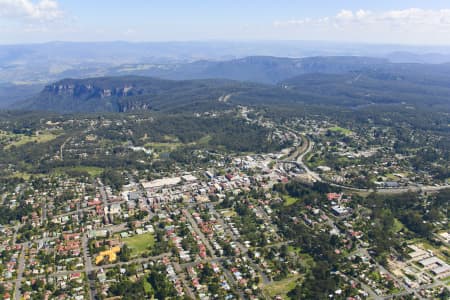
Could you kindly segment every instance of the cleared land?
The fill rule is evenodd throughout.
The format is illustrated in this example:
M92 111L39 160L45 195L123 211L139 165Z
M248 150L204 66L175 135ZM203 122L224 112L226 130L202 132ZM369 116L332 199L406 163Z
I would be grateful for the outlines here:
M283 195L282 197L284 201L284 206L289 206L294 204L300 199L298 198L287 195Z
M11 146L19 147L32 142L37 143L43 143L51 141L57 138L59 136L58 135L51 133L42 133L38 135L29 136L25 135L11 135L14 140L5 147L7 149L13 147Z
M96 167L90 166L76 166L74 167L67 167L55 168L54 172L57 173L63 173L73 171L81 172L85 172L89 173L90 176L95 177L99 176L103 171L103 168Z
M172 151L183 145L182 143L175 143L167 142L169 143L154 142L150 142L152 143L147 143L145 144L145 148L151 148L156 151Z
M348 129L337 126L335 126L328 129L329 130L335 132L339 132L345 135L349 135L352 134L352 131Z
M132 255L134 256L138 256L147 251L154 246L155 242L154 235L151 233L147 233L143 234L137 235L121 240L132 250Z
M267 295L272 299L277 296L279 296L283 299L290 299L287 295L291 290L295 288L297 282L300 277L300 275L294 275L296 276L291 276L287 278L280 281L277 281L270 284L264 286L263 289L266 295Z

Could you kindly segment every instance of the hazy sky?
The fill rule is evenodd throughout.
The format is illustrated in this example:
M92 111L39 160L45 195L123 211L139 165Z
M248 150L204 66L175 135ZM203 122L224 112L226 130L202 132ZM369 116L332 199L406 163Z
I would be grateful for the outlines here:
M54 41L109 41L113 40L144 41L223 40L319 40L411 44L450 44L450 0L442 0L370 0L206 0L0 0L0 43L24 43Z

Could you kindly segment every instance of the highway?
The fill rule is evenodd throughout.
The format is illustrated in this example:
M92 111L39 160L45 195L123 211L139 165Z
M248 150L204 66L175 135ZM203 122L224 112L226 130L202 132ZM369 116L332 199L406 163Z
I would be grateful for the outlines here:
M439 191L445 189L450 189L450 185L436 186L420 186L422 185L404 187L396 188L380 188L375 190L373 189L362 189L338 184L325 180L318 174L314 172L308 167L304 161L304 157L311 152L314 148L314 142L304 135L302 137L307 144L306 150L302 151L301 147L297 150L295 152L293 156L297 156L294 161L299 164L304 170L314 181L326 183L332 186L348 190L359 192L369 193L374 192L385 194L395 194L409 192L432 192Z

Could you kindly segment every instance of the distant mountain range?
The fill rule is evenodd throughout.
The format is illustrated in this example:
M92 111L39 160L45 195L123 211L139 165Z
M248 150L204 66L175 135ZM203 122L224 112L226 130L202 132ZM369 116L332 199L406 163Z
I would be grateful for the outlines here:
M65 79L45 87L39 95L15 106L19 108L37 110L46 110L62 112L123 112L141 110L174 110L200 106L205 107L214 102L219 102L220 98L232 92L243 92L257 88L257 84L235 82L226 80L205 80L177 81L165 80L147 77L128 76L120 77L106 77L83 79Z
M64 79L48 85L38 94L23 102L13 104L9 108L15 108L69 112L122 112L146 110L165 111L203 111L211 109L224 109L240 104L265 105L289 105L293 103L338 106L354 108L361 106L380 104L399 104L438 109L447 111L450 107L450 64L395 64L384 59L360 57L318 57L299 59L268 57L249 57L225 62L196 62L159 70L155 69L146 69L136 73L143 75L150 75L173 79L165 79L143 76L112 76L81 79Z
M396 62L409 63L441 63L450 62L450 47L430 47L391 45L382 45L328 42L306 41L257 41L251 42L215 41L205 42L164 42L142 43L116 42L79 43L71 42L55 42L40 44L8 45L0 45L0 83L32 83L44 84L66 78L83 78L114 75L119 71L124 75L138 75L136 71L147 69L171 69L175 66L182 71L189 68L188 74L194 74L192 68L196 66L203 69L206 62L224 62L252 56L265 56L299 58L325 56L359 56L383 58ZM157 74L146 74L155 76ZM193 65L188 64L198 62Z
M130 65L117 68L110 71L110 75L119 75L130 74L179 80L216 78L263 83L268 84L275 84L286 79L303 74L316 73L343 73L366 67L372 67L384 65L390 63L384 59L361 57L322 57L300 58L286 58L263 56L253 56L227 61L199 61L191 63L179 64L140 66Z
M115 76L104 76L76 79L64 79L45 86L41 92L37 94L38 85L29 85L21 90L15 89L7 85L3 85L5 93L10 95L9 108L45 110L63 112L98 112L102 111L121 112L143 110L174 111L202 111L212 109L222 109L238 104L269 105L278 105L297 103L351 107L378 104L403 104L448 110L450 106L450 64L393 63L380 58L341 56L331 57L285 58L265 56L254 56L226 61L200 61L190 63L142 66L134 65L121 66L109 71ZM27 101L19 101L21 93L26 96ZM0 84L0 96L3 88Z
M303 41L212 42L190 42L138 43L116 42L82 43L58 42L24 45L0 45L0 108L13 107L22 100L32 98L49 83L56 82L65 78L93 78L119 76L142 76L176 80L225 79L275 85L291 78L315 73L326 74L341 74L373 70L390 74L401 72L401 68L407 70L400 75L411 72L417 75L423 71L427 74L425 80L432 78L439 80L438 76L434 76L437 71L447 79L448 69L446 65L441 63L450 62L450 47L429 47L390 45L355 44L343 43ZM413 65L420 62L420 66Z

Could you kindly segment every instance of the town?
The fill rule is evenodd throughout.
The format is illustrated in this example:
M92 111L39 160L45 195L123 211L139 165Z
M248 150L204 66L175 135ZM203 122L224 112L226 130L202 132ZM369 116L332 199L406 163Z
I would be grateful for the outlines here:
M371 146L355 133L326 121L297 121L280 125L258 116L251 118L252 112L247 106L238 109L240 119L271 130L271 139L284 146L274 152L245 154L194 150L191 155L207 157L197 164L176 164L161 171L133 168L102 171L95 167L28 177L2 191L3 222L0 228L0 293L4 299L174 299L296 299L315 297L314 280L321 280L327 287L327 297L334 299L444 299L449 295L450 259L448 221L448 182L436 180L424 174L418 178L407 177L409 165L383 159L389 154L388 147ZM70 123L79 122L87 124L78 135L71 135L53 152L44 156L55 163L73 158L86 158L99 152L109 156L112 148L100 140L99 128L122 127L126 130L126 121L105 120L42 121L45 133L56 135ZM180 145L173 139L166 142L124 147L137 161L161 157ZM376 178L369 185L347 175L362 162L350 164L352 159L369 158L381 151L374 169L368 172L366 178ZM416 209L432 211L434 217L417 225L413 219ZM345 159L346 167L329 165L331 152ZM403 202L389 203L397 197L410 201L405 208L411 216L398 212ZM20 136L7 141L20 148ZM205 118L221 118L214 112ZM318 277L321 272L330 272L322 278ZM136 122L147 122L143 117Z

